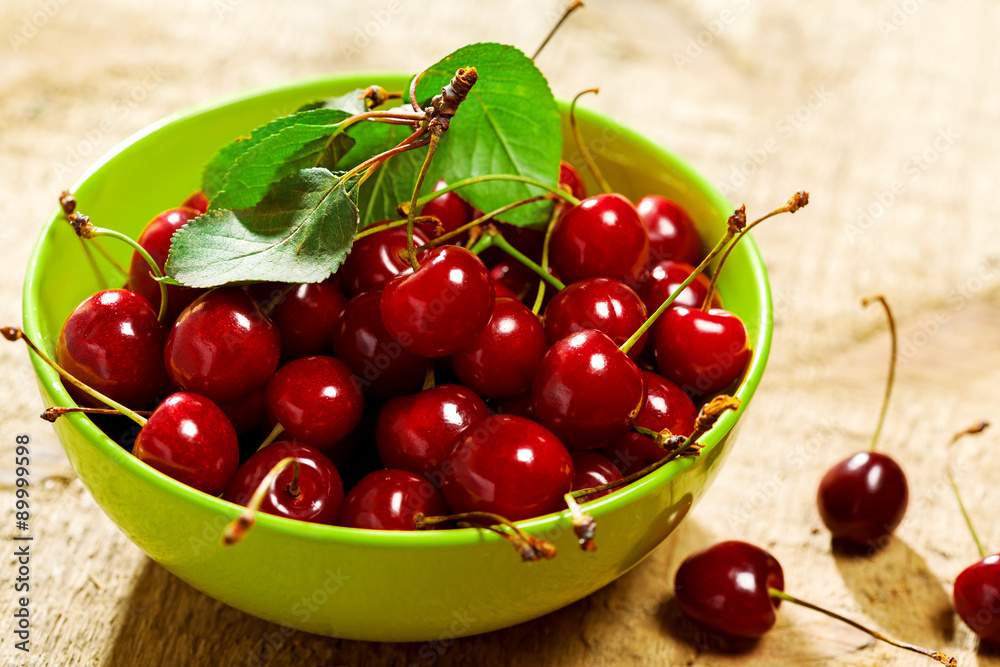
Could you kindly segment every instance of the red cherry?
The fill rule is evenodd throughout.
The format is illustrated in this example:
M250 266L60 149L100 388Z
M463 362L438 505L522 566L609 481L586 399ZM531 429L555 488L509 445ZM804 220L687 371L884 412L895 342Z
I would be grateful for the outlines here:
M537 420L548 428L568 446L583 449L594 449L602 446L631 429L644 403L646 390L644 376L638 367L607 335L595 330L584 330L561 339L549 348L537 369L532 388L533 409Z
M173 234L191 220L200 216L201 212L193 208L181 207L167 210L153 218L146 226L136 240L148 253L163 272L168 256ZM137 252L133 252L129 268L127 288L148 299L155 312L159 310L161 297L159 283L150 275L150 267L142 256ZM168 307L166 317L167 322L173 322L183 310L200 295L206 293L204 289L167 285Z
M817 498L820 515L834 538L869 549L877 548L883 540L895 530L903 519L908 503L908 485L903 470L890 456L876 452L860 452L830 468L820 483Z
M774 625L780 600L771 598L769 589L784 590L783 569L774 557L759 547L740 541L725 541L687 557L677 571L675 579L675 593L678 604L687 616L716 631L731 636L754 639L762 636Z
M239 463L239 448L235 431L223 412L208 398L193 393L180 392L171 395L160 404L140 431L132 452L140 460L178 481L213 496L221 494L235 473Z
M348 367L340 360L323 356L312 356L293 361L281 367L267 384L265 398L268 411L284 428L288 437L321 450L332 447L348 435L360 423L364 407L364 394Z
M145 409L168 390L169 384L162 356L167 333L157 320L157 315L146 299L128 290L117 289L100 291L84 300L67 319L59 334L56 356L57 363L88 386L133 409ZM104 407L96 400L67 384L70 393L79 404L94 407Z
M413 519L415 514L420 513L426 516L438 516L447 515L449 510L439 490L423 477L402 470L387 469L372 472L361 479L350 491L341 509L338 524L345 527L382 530L415 530Z
M488 323L472 340L468 346L454 353L451 357L454 372L462 383L484 397L508 397L523 393L530 389L536 368L546 352L547 344L544 330L536 315L518 300L509 298L496 299L492 316Z
M953 597L955 608L958 614L970 629L983 640L995 643L1000 643L1000 572L1000 553L986 557L962 571L954 582Z
M397 227L365 236L356 240L339 272L343 292L349 299L365 292L382 290L389 281L397 275L411 266L407 258L407 236L405 227ZM430 238L416 228L414 234L414 242L417 247L427 242ZM383 221L372 225L376 226L388 221Z
M564 495L571 490L574 473L572 461L568 452L555 435L537 423L519 417L499 415L489 417L470 426L458 439L454 449L442 466L443 477L442 492L451 511L460 513L480 511L494 513L515 521L543 515L560 509Z
M494 306L494 288L487 269L478 257L463 247L447 245L435 248L422 258L418 269L406 271L389 282L382 293L380 305L383 323L391 336L412 353L426 357L438 357L447 356L468 345L489 321Z
M531 392L530 390L515 396L498 399L494 399L489 402L488 406L493 414L500 414L520 416L529 419L534 420Z
M339 330L340 319L348 303L331 279L320 283L297 284L285 293L283 298L273 309L271 317L281 334L282 357L287 361L304 357L333 353L333 336Z
M271 321L242 289L235 287L221 287L204 294L184 310L173 325L166 343L165 356L167 371L173 381L184 390L205 395L218 404L229 404L245 397L264 386L277 369L280 356L280 333Z
M456 437L472 424L488 417L489 412L485 404L471 389L455 384L447 384L429 388L411 396L396 397L388 401L379 414L375 431L375 441L380 458L387 468L399 469L426 476L434 476L455 445Z
M571 164L563 160L560 163L559 184L568 186L572 195L581 200L586 198L586 189L579 171Z
M586 329L596 329L606 334L618 345L624 344L640 327L647 320L647 311L642 301L634 291L622 282L606 278L590 278L573 283L557 293L544 311L545 332L549 342L553 343L574 332ZM642 351L648 334L644 334L629 350L628 355L635 360Z
M663 260L670 260L691 264L698 264L702 257L702 241L693 221L687 211L676 202L658 195L648 195L638 202L636 208L646 226L649 235L651 263Z
M692 265L671 260L664 260L652 265L647 278L638 291L649 313L654 312L687 278L696 269ZM690 308L701 308L708 293L710 281L704 274L699 274L680 294L671 307L684 306ZM722 307L715 294L713 298L713 307Z
M657 374L643 371L647 387L647 396L645 404L636 421L636 425L658 432L667 429L673 434L686 437L693 432L698 409L685 392L675 384ZM601 451L628 475L666 456L667 452L647 436L630 431L622 435L610 446Z
M609 460L604 456L596 452L588 451L571 451L570 453L574 466L575 474L572 486L573 491L597 487L623 478L622 472ZM587 502L610 494L612 490L607 490L587 497Z
M289 488L294 478L294 470L289 466L280 473L268 489L258 510L268 514L314 523L330 525L334 524L344 498L344 489L339 473L331 461L321 452L310 446L295 442L279 441L265 447L251 456L238 470L223 494L223 499L245 507L269 471L284 458L292 457L298 460L299 472L297 481L298 493L294 496Z
M377 292L369 292L356 297L349 302L340 321L339 328L333 339L335 353L352 371L367 394L377 397L388 397L412 393L420 389L431 363L429 359L413 354L390 336L382 321L380 306L381 295Z
M706 312L680 306L666 310L654 330L654 342L657 366L661 373L690 394L708 396L718 393L735 382L747 367L751 357L746 327L738 316L721 309L712 309Z
M612 193L597 195L583 200L581 204L568 210L555 224L550 241L550 257L553 266L565 282L569 283L591 277L608 277L631 284L639 284L649 258L649 241L646 229L634 206L623 196Z
M540 279L536 273L520 262L510 257L506 257L497 262L490 270L490 276L498 290L502 286L519 299L523 298L533 289L537 289Z
M440 221L443 233L451 232L468 223L473 219L474 209L454 191L450 191L431 200L420 209L418 216L433 216ZM432 223L423 223L417 227L429 238L435 237L436 225ZM447 184L444 180L440 180L435 184L434 192L444 188ZM462 237L456 237L452 242L461 242Z
M190 208L195 210L202 214L207 212L209 205L209 201L201 190L198 190L187 198L182 205L184 207Z

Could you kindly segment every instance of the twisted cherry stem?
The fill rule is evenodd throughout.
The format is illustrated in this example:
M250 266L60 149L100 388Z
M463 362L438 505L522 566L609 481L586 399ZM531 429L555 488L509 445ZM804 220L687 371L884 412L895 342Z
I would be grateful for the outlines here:
M832 611L803 600L777 589L769 588L768 593L770 597L791 603L819 612L849 625L881 641L898 648L920 654L933 659L941 664L953 667L958 667L957 660L939 651L934 651L911 644L895 640L865 626L858 622Z
M491 239L489 245L500 248L533 271L558 290L562 290L566 287L561 281L518 250L505 239L499 230L493 228L487 230L471 251L476 252L476 248L487 238Z
M952 447L963 437L967 435L972 435L980 433L989 426L989 422L983 421L955 434L949 442L948 453L948 458L946 468L946 475L967 526L979 552L980 558L985 558L987 553L982 543L960 494L959 488L954 477L952 466L951 453Z
M875 451L883 426L887 412L894 383L898 352L896 323L891 308L883 295L876 295L862 299L862 306L867 307L876 301L881 304L885 312L890 333L891 345L889 371L883 400L876 428L869 449L870 453Z
M73 413L78 413L104 415L121 415L122 413L115 409L96 408L75 406L70 407L55 406L46 409L39 417L42 419L49 422L54 422L60 417L66 414ZM135 413L147 418L152 415L152 411L145 411L137 410Z
M272 444L285 430L282 424L279 422L274 426L260 446L255 451L259 451Z
M584 142L576 120L575 110L578 99L585 94L592 93L596 94L599 93L599 88L592 88L580 92L575 96L570 105L569 116L571 128L575 141L582 157L588 169L594 177L597 182L604 193L609 193L614 191L599 169L590 152Z
M536 59L558 30L574 11L585 6L581 0L574 0L566 9L559 20L552 28L542 42L537 48L532 56L532 60Z
M702 261L690 274L647 319L627 341L620 346L620 350L626 353L640 340L656 321L673 303L688 286L707 268L714 258L720 254L728 244L746 225L745 206L740 206L728 220L726 232L716 245Z
M225 527L221 541L224 546L231 546L241 541L256 522L256 513L259 509L264 499L278 477L287 467L291 466L293 470L292 480L285 486L285 491L294 498L300 497L301 491L299 484L300 468L299 460L291 456L282 459L272 467L258 485L244 511Z
M552 195L548 194L542 194L508 204L483 215L449 232L443 234L423 244L417 248L418 252L422 250L434 247L461 235L475 227L482 225L513 209L529 204L552 199ZM435 219L431 216L424 216L433 219Z
M573 206L579 205L581 201L558 186L554 186L534 178L513 174L490 174L463 179L449 184L417 199L413 206L422 207L430 201L446 193L475 184L492 181L508 181L522 183L536 187L551 193Z
M757 225L763 221L782 213L793 213L808 204L809 198L808 192L801 190L795 193L788 201L786 205L778 208L750 223L733 239L723 254L712 276L702 308L703 313L709 311L722 269L736 245Z
M422 530L432 526L454 521L461 527L473 527L486 529L496 533L512 544L524 562L536 561L542 558L547 559L554 558L557 552L555 547L546 540L532 536L518 527L508 519L499 515L487 512L470 512L444 516L434 516L428 517L419 512L414 515L414 527L418 530Z
M14 342L18 340L23 340L30 350L36 354L45 363L55 370L61 377L81 391L112 408L116 411L130 418L137 423L140 427L144 426L147 420L136 412L117 402L85 384L60 366L35 344L27 336L21 329L14 327L3 327L0 332L8 341Z
M547 275L549 272L549 252L552 234L556 223L561 215L566 203L560 200L553 207L543 240L543 245L541 261L541 267ZM536 315L540 313L544 300L546 287L545 280L540 280L535 301L532 308L532 313Z

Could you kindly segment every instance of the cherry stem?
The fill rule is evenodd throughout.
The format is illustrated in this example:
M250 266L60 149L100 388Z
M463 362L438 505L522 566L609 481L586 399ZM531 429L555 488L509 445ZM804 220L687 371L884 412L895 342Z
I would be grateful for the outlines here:
M488 230L484 233L483 238L492 238L492 245L498 247L506 252L540 276L558 290L564 289L565 285L558 279L511 245L503 236L499 230L494 228ZM478 247L479 243L475 245Z
M425 70L414 76L411 81L408 93L409 93L409 100L414 111L420 112L421 108L416 98L416 88L419 82L427 71Z
M531 57L534 61L558 30L574 11L584 6L582 0L574 0L566 9L561 17L547 35Z
M508 204L483 215L449 232L443 234L425 243L417 248L418 252L425 249L433 247L452 239L515 208L540 201L549 200L553 197L549 194L542 194ZM434 220L433 216L429 216Z
M78 237L79 241L90 266L94 273L96 278L102 289L109 289L109 283L102 273L90 249L90 245L81 238ZM92 244L99 247L97 243Z
M570 126L576 143L586 166L593 176L604 193L608 193L613 192L613 189L600 171L584 142L576 120L575 110L578 99L585 94L591 93L598 94L600 88L592 88L580 92L575 96L571 103L569 113Z
M77 202L74 196L68 191L63 190L59 197L59 203L66 220L74 227L74 231L76 231L76 221L74 214L76 211ZM107 282L100 271L94 259L89 247L78 234L78 236L81 240L81 245L88 260L99 282L107 289ZM124 268L111 254L98 243L92 244L119 272L122 276L127 276L128 272Z
M591 515L585 513L571 493L564 494L564 499L570 511L572 524L574 532L578 539L581 550L590 552L597 551L597 546L594 539L596 532L596 522Z
M472 177L450 183L443 187L419 198L413 205L419 208L423 206L433 199L452 191L475 184L492 181L512 181L534 186L547 191L555 195L573 206L579 205L581 201L558 186L552 185L533 178L514 174L491 174L482 176Z
M268 435L256 451L259 451L270 445L284 432L284 428L279 421L272 429Z
M862 299L862 306L867 307L872 303L877 301L882 305L886 315L891 339L891 347L889 371L882 405L877 425L868 451L874 452L876 448L883 426L885 418L887 413L894 381L897 361L897 332L895 320L889 304L883 295L876 295Z
M406 217L400 219L394 220L379 225L369 226L358 232L354 240L356 241L361 238L387 230L406 226L407 222ZM414 217L414 224L417 225L427 222L434 223L438 222L437 218L430 216L418 216Z
M256 514L267 494L275 483L277 478L288 466L292 466L293 476L289 484L285 486L285 491L294 498L300 497L301 491L299 484L300 466L299 460L291 456L282 459L272 467L258 485L244 511L225 527L221 543L225 546L231 546L241 541L256 522Z
M496 533L511 543L519 554L524 562L536 561L542 558L549 559L554 558L557 552L554 546L546 540L532 536L518 527L508 519L499 515L487 512L470 512L444 516L437 516L427 517L418 512L414 517L414 526L418 531L430 526L456 521L459 527L469 527L484 528Z
M627 476L595 487L573 491L569 495L577 499L625 486L676 459L692 450L691 456L700 452L700 447L697 442L718 420L726 410L737 410L741 404L740 399L726 395L718 395L703 406L696 420L693 432L685 438L677 436L664 441L662 445L665 450L672 440L676 442L675 446L671 448L666 456Z
M549 253L551 238L555 224L558 220L566 203L560 200L553 207L544 237L541 263L541 267L548 275L549 263ZM541 310L544 300L546 288L545 284L545 280L540 280L535 302L532 308L532 313L538 315Z
M55 422L59 417L69 413L77 413L107 415L117 415L124 416L121 412L115 409L94 408L77 406L71 407L63 407L57 406L48 408L40 415L40 418L49 422ZM148 418L152 413L152 411L143 411L137 410L135 413Z
M770 597L791 603L819 612L849 625L875 638L898 648L917 653L933 659L942 664L957 667L958 663L955 659L940 652L927 649L914 645L894 640L853 620L832 611L800 599L778 589L769 588L768 593Z
M960 494L959 488L953 475L951 455L952 447L963 437L967 435L972 435L980 433L989 426L988 422L982 421L954 435L949 443L948 452L948 458L946 468L946 474L967 526L971 534L976 545L981 558L985 558L987 553L982 543Z
M719 262L712 276L702 308L702 312L708 312L711 307L712 298L716 290L718 279L724 265L735 247L743 237L747 235L751 229L765 220L782 213L794 213L801 208L807 205L809 200L809 194L805 191L797 191L789 200L785 206L776 209L748 224L732 241L726 249Z
M3 327L0 332L8 341L14 342L20 339L45 363L55 370L58 374L71 384L85 393L131 419L141 426L144 426L147 420L136 412L117 402L85 384L61 367L29 339L21 329L14 327Z
M413 235L415 213L417 209L416 204L420 190L444 129L436 125L435 130L431 135L429 147L423 163L418 174L412 193L407 213L407 224L406 228L408 259L414 271L419 269Z
M424 391L435 387L436 382L434 365L430 364L426 372L422 387L422 391Z
M371 173L389 159L394 156L401 153L423 147L429 144L429 140L416 141L426 132L425 128L421 127L408 137L392 148L363 162L347 172L340 179L345 182L362 171L366 171L362 178L362 182L368 178Z
M686 287L692 283L698 275L702 273L719 253L724 249L731 239L743 229L746 223L745 212L745 207L741 206L728 220L726 232L713 249L691 273L670 295L659 307L619 349L623 352L628 353L638 340L642 338L655 322L673 303L680 295Z
M636 425L632 427L632 431L650 438L661 448L665 448L665 443L676 436L667 429L661 431L657 431Z

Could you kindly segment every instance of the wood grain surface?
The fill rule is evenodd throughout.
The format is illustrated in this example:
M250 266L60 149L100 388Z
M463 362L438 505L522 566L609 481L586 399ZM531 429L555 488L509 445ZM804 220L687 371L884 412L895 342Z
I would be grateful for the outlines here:
M942 473L949 434L979 419L1000 418L1000 238L995 210L1000 172L1000 51L996 47L1000 5L987 2L888 0L800 3L788 0L588 0L537 60L560 97L597 85L602 92L585 102L678 152L752 214L767 211L800 187L813 194L807 210L769 222L755 235L769 267L777 316L770 364L734 452L704 500L670 539L633 571L585 600L530 623L483 636L424 644L370 644L292 633L227 607L194 590L147 559L99 510L71 469L50 427L36 418L41 405L23 346L0 344L0 534L4 550L0 562L0 663L14 665L268 665L792 665L926 665L929 660L874 644L864 635L809 611L783 606L775 630L758 643L730 643L695 627L681 616L672 597L672 576L682 557L719 539L742 538L770 549L784 565L788 591L853 616L899 638L952 652L963 665L1000 665L996 649L983 648L951 610L951 582L977 555ZM242 89L348 69L418 69L466 42L499 40L532 52L563 6L559 0L334 2L63 0L3 0L0 17L0 324L20 323L20 289L29 251L58 194L116 142L167 114ZM900 321L901 362L881 449L903 462L911 482L911 508L895 539L871 559L835 554L815 508L815 486L826 467L866 445L876 419L887 364L888 342L880 313L859 307L862 295L886 293ZM15 433L31 434L33 461L32 643L29 655L13 649L13 452ZM963 444L955 464L971 511L989 548L999 549L1000 428Z

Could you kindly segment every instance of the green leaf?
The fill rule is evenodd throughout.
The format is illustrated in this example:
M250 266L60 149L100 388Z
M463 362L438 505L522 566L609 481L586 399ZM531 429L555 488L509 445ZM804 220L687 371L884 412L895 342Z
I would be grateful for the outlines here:
M358 220L355 180L345 181L342 174L335 174L324 168L303 169L284 180L254 208L242 210L212 210L189 223L174 234L166 267L167 275L186 286L211 287L239 281L317 282L324 280L337 270L346 258L356 233Z
M364 90L359 88L340 96L314 101L300 107L297 112L307 111L317 109L334 109L344 111L352 115L363 113L368 110L366 102L362 96L364 95Z
M353 141L339 130L339 126L296 124L264 138L240 156L225 175L223 186L212 201L213 208L244 209L257 205L278 181L301 170L333 163L351 148Z
M557 186L562 145L561 120L555 100L545 78L531 59L514 47L492 43L482 43L463 47L429 68L417 86L417 99L425 100L439 93L460 67L475 66L480 76L443 136L424 182L428 193L439 178L452 182L471 177L499 173L520 174ZM477 208L485 212L543 192L538 188L508 181L492 181L461 189L459 193ZM515 208L500 219L518 225L542 224L547 220L551 202Z
M223 188L225 177L238 158L265 139L289 127L299 124L324 125L334 125L353 115L345 111L334 109L315 109L315 110L300 112L273 120L253 130L248 137L242 137L222 148L210 161L203 172L202 181L202 190L213 205L217 195Z

